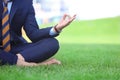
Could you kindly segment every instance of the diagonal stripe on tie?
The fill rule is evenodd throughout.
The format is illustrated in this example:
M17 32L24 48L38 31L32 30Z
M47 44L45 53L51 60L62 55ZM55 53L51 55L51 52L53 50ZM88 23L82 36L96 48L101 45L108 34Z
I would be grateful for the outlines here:
M3 14L2 17L2 44L4 51L5 51L9 52L11 48L10 43L10 35L9 28L10 30L9 20L9 16L7 7L7 3L5 3L4 8Z
M4 7L3 16L7 14L8 14L8 10L7 7Z
M8 42L4 44L3 48L5 51L9 51L10 50L10 46L9 42L10 44L9 40Z
M9 24L7 24L7 26L1 31L3 31L3 35L5 35L5 32L6 34L8 30L9 32Z
M3 40L3 45L5 45L9 40L10 35L8 34Z
M8 52L9 50L10 52L11 46L8 41L4 46L3 49Z
M9 15L5 15L2 20L3 21L2 25L4 25L9 19L8 20Z

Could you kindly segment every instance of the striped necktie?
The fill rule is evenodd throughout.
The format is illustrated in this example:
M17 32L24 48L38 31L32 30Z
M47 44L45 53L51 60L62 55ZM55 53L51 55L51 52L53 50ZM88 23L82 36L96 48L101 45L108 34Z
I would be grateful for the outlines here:
M9 52L11 48L10 43L10 33L9 29L10 31L9 19L9 15L7 6L7 2L5 2L5 0L4 0L3 4L4 2L4 7L2 17L2 44L4 51Z

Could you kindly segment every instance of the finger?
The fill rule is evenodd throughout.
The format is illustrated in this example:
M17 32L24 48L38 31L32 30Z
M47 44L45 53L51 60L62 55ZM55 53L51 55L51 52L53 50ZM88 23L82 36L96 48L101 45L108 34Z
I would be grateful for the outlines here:
M71 16L69 15L66 16L68 17L66 18L71 19Z
M69 18L69 22L72 22L76 17L76 15L74 15L70 20Z
M70 19L74 17L75 19L76 15L73 15L72 17L69 15L66 16Z
M76 17L76 15L73 15L72 17L69 15L67 15L69 21L74 20Z
M62 20L65 20L67 16L67 14L64 14L63 18L62 16Z
M72 18L76 19L74 18L76 18L76 13L75 16L74 14Z

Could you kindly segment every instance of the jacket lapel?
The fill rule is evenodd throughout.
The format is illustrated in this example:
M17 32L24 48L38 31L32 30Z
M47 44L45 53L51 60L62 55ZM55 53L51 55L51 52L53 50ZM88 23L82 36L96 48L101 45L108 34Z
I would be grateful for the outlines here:
M18 6L19 2L20 1L22 0L13 0L12 7L11 5L10 17L10 24L15 14L15 12L16 12L19 5Z

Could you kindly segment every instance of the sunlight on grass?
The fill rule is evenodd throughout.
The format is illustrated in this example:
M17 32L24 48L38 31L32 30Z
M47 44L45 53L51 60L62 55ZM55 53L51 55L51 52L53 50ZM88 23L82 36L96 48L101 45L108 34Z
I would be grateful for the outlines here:
M61 61L63 63L60 65L43 66L33 67L28 67L8 66L9 65L1 66L0 69L0 80L46 80L120 80L120 17L117 17L113 18L103 19L91 21L76 21L74 22L63 31L62 32L59 37L57 37L60 43L60 49L56 55L54 57ZM56 23L52 23L52 24L41 25L41 27L42 27L50 25L54 25ZM24 32L24 37L26 38L25 34Z
M67 28L61 33L59 37L57 37L61 43L81 43L79 44L83 43L86 44L93 43L114 44L120 44L120 17L115 17L117 18L111 18L98 20L90 21L77 21L73 23L69 26L68 27L70 28Z

